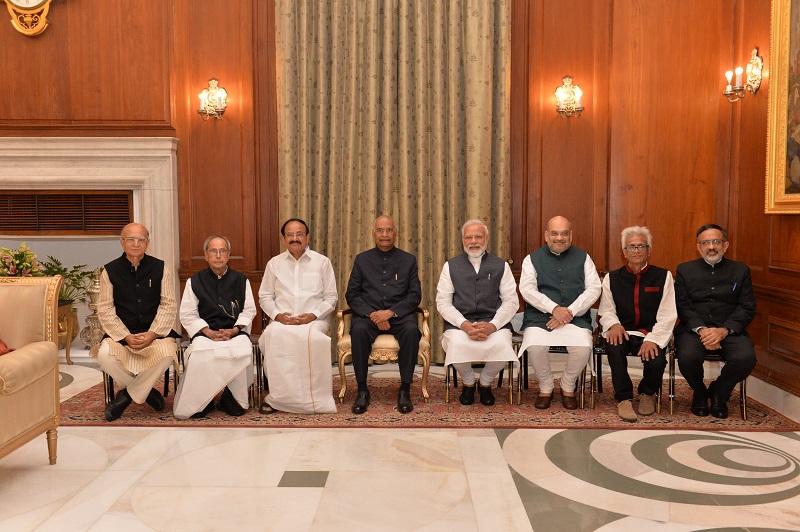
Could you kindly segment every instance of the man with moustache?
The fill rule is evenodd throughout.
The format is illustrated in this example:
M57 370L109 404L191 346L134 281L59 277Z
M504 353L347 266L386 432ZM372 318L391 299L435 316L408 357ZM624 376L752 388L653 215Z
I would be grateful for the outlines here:
M570 221L561 215L549 219L544 234L546 245L531 253L523 262L519 290L526 303L523 324L523 339L520 352L528 351L531 358L531 364L539 381L540 392L535 402L535 408L548 409L554 394L554 385L549 356L550 346L566 346L568 353L567 360L560 383L563 407L567 409L575 409L579 406L575 394L578 378L588 362L592 348L592 324L590 308L599 297L601 290L601 283L592 260L586 252L572 245L572 230Z
M680 371L693 390L691 412L697 416L708 416L710 398L710 413L716 418L726 418L728 414L727 401L736 384L748 377L756 363L755 351L746 329L755 316L756 305L749 266L723 257L729 246L727 231L717 224L707 224L700 227L696 233L699 258L678 266L675 284L675 293L679 322L675 330L675 343ZM706 388L704 381L703 363L707 354L718 353L725 361L719 377Z
M672 275L668 270L651 265L648 260L652 250L652 235L646 227L634 226L622 229L621 236L622 250L627 262L625 266L606 275L602 283L602 294L598 311L602 334L606 339L606 353L611 370L619 418L631 422L637 421L637 414L633 407L633 385L627 370L627 355L639 355L643 364L643 376L638 387L639 398L638 415L648 416L655 412L654 394L661 389L666 359L666 347L669 342L677 318Z
M355 258L346 293L346 300L353 312L350 331L352 342L352 356L355 375L358 386L358 395L351 409L354 414L363 414L369 406L370 396L367 384L368 361L372 343L379 334L393 334L399 343L398 361L401 377L397 408L400 413L412 412L413 407L410 397L410 387L417 358L421 334L418 327L416 309L421 300L421 290L416 257L393 246L398 232L393 219L385 214L376 219L372 233L376 247L361 253Z
M177 419L203 418L215 408L214 397L223 391L217 406L228 415L241 417L249 406L248 387L253 378L251 357L252 345L249 336L251 324L257 312L250 284L246 276L229 268L230 240L222 235L210 235L203 244L203 251L209 267L198 272L187 280L180 308L180 320L192 343L186 351L186 369L175 398L174 415Z
M172 330L176 315L176 300L171 268L165 266L164 262L145 253L149 242L149 232L142 224L132 223L125 226L121 232L120 241L124 251L121 257L106 264L101 275L97 315L106 336L95 353L93 349L90 354L97 357L101 369L115 380L120 388L115 398L106 405L105 416L109 422L119 418L131 402L146 403L157 411L165 409L165 402L161 393L153 387L156 381L173 363L176 357L176 340L180 336Z
M308 248L309 232L307 224L298 217L286 221L280 229L286 251L270 260L267 265L259 292L259 301L264 312L272 320L263 333L259 341L269 382L269 392L259 410L263 415L282 411L296 413L337 413L332 391L331 354L331 339L328 335L330 315L335 308L338 296L333 268L330 259Z
M472 362L485 362L481 374L478 388L481 405L491 406L496 401L491 390L492 382L508 361L518 361L512 346L512 331L510 323L518 307L515 281L508 262L487 252L486 248L489 239L488 228L481 220L474 219L466 222L461 229L464 253L447 261L443 267L437 287L437 307L444 320L444 331L441 342L446 354L445 367L452 364L462 377L462 390L459 400L462 405L473 405L476 386Z

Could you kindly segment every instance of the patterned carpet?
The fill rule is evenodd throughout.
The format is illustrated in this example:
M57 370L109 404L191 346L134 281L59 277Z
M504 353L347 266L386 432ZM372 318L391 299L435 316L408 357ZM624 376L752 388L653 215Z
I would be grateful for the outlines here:
M230 417L217 409L204 419L177 420L172 415L172 392L166 399L166 410L157 413L146 405L132 404L114 424L120 426L281 427L468 428L574 428L690 430L759 431L799 431L800 425L752 399L748 399L748 421L740 418L738 392L729 401L730 416L725 421L710 417L700 418L690 414L691 393L684 381L679 381L676 392L676 415L669 415L666 381L664 387L665 403L660 414L640 418L636 423L623 422L617 415L610 379L604 380L605 393L596 395L596 408L570 411L563 409L558 393L549 410L537 410L532 406L537 389L532 379L530 389L524 391L521 405L508 405L506 388L493 390L498 401L494 406L486 407L477 402L469 407L458 404L458 390L452 395L450 404L444 401L444 378L429 377L428 388L431 399L427 404L423 402L418 380L412 387L413 412L404 416L396 411L397 378L370 378L371 405L365 414L355 415L349 411L355 396L355 382L351 375L348 379L348 393L337 414L304 415L285 413L262 415L254 408L241 417ZM97 385L61 403L61 426L105 426L102 386ZM338 394L340 378L334 377L333 390Z

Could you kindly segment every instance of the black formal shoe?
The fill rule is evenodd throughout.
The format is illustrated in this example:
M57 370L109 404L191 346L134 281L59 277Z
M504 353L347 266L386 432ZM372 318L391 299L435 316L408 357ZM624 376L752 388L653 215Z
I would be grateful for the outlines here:
M367 391L358 392L357 397L351 409L354 414L363 414L367 409L370 403L370 393Z
M410 397L409 391L400 390L398 393L398 399L397 408L399 412L404 414L413 411L413 406Z
M214 401L212 399L206 406L203 410L191 415L190 417L196 419L204 418L211 412L215 409Z
M110 422L119 418L127 407L131 404L132 400L126 389L122 389L117 394L114 400L110 401L106 406L105 411L105 418Z
M230 416L240 416L244 414L245 410L236 400L228 388L226 386L221 396L218 404L218 408Z
M486 406L492 406L495 402L495 398L491 390L491 385L486 387L479 385L478 388L479 389L480 403Z
M693 396L691 408L691 412L696 416L704 417L709 415L708 396L707 392L705 391L694 391Z
M165 408L165 400L162 394L157 390L154 387L149 393L146 399L146 403L152 407L156 411L163 411Z
M709 385L709 395L711 404L710 411L711 415L716 418L723 419L728 418L728 412L727 401L720 396L716 380Z
M473 405L474 401L475 390L477 385L475 384L469 386L462 386L462 391L459 400L462 405Z

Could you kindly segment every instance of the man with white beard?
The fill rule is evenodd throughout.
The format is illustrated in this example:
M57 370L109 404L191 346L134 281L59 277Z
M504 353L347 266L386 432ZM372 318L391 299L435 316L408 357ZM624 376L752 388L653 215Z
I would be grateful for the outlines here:
M507 262L487 252L486 248L489 240L488 227L480 220L473 219L466 222L461 229L464 253L449 260L444 264L437 287L437 307L444 320L444 332L441 339L446 355L445 366L452 364L461 376L463 385L459 401L463 405L473 405L476 388L475 377L472 367L472 362L484 362L478 387L480 402L488 407L496 402L491 390L492 382L508 361L518 361L511 344L512 332L510 323L519 305L514 277Z

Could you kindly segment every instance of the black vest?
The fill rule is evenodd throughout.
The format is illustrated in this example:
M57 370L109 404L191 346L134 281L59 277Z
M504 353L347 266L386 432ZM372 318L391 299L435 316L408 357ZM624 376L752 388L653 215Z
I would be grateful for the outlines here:
M637 274L632 273L626 266L609 273L610 286L616 309L617 316L622 326L629 331L637 330L646 334L652 331L663 294L663 288L666 280L667 270L649 264Z
M479 270L477 274L466 253L453 258L448 261L450 276L454 288L453 305L469 322L487 322L494 318L496 312L502 303L500 288L502 277L505 271L505 260L486 252L482 257ZM454 324L444 321L444 330L457 328ZM510 322L504 328L511 328Z
M245 300L247 277L243 274L229 268L220 279L209 267L198 272L191 277L191 288L198 300L198 312L200 316L212 330L229 329L234 326L239 315L242 311Z
M158 311L161 299L161 286L164 270L164 262L148 255L144 255L138 267L134 268L124 253L121 257L105 265L105 269L113 288L113 297L116 314L131 333L135 334L148 331Z

